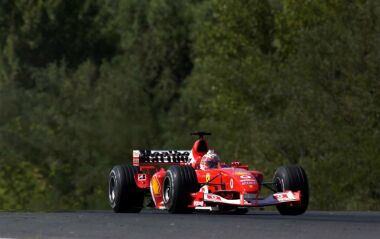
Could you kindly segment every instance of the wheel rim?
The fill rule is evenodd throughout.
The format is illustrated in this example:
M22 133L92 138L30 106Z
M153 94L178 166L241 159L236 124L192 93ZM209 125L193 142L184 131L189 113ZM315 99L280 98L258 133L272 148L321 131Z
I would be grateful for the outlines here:
M164 202L165 204L170 200L171 188L169 181L170 180L165 180L164 187Z
M116 196L115 189L115 180L113 176L112 176L110 180L109 187L109 198L110 202L114 202Z
M278 177L277 176L275 180L276 186L276 188L278 192L284 192L285 190L284 186L284 182L283 179L282 179Z

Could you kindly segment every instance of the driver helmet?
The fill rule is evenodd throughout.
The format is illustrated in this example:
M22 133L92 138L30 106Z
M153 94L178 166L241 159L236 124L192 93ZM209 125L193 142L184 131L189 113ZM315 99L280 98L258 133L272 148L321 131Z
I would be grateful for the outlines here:
M200 164L200 169L204 170L207 169L219 168L220 166L220 160L219 156L216 153L215 154L213 150L209 150L202 158Z

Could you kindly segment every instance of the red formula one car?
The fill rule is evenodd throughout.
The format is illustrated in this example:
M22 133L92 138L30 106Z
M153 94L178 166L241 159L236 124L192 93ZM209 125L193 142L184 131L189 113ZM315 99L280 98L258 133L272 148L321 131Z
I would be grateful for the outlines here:
M260 207L275 205L280 213L284 215L296 215L303 214L307 209L309 198L308 180L305 172L302 167L293 165L279 167L275 172L272 181L264 181L262 172L249 170L247 165L236 162L228 164L220 164L217 168L201 169L195 162L199 162L209 149L204 136L211 133L197 132L191 134L199 136L191 150L133 150L133 165L121 166L114 166L109 175L109 202L115 212L140 212L144 205L144 199L147 194L152 198L151 206L169 211L171 213L185 213L198 210L247 212L249 207ZM263 198L262 191L263 187L270 189L273 193Z

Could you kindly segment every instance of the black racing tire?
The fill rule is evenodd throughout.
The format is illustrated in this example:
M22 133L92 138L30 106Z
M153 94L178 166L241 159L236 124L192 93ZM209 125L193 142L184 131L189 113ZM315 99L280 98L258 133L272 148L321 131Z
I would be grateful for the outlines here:
M197 180L197 176L195 170L190 166L185 166L173 165L167 170L166 175L164 179L163 192L163 198L164 204L169 213L191 213L195 209L187 207L192 203L191 193L197 192L199 189L199 185Z
M299 215L304 213L307 209L309 201L309 188L307 176L304 170L301 166L295 165L289 166L282 166L278 168L274 174L273 181L276 186L277 192L282 192L287 190L296 191L301 191L301 196L300 194L301 202L299 203L294 203L280 204L276 205L276 206L281 215Z
M109 175L109 184L108 195L110 205L114 212L119 213L137 213L141 211L143 207L144 199L144 191L137 187L134 177L134 175L138 173L138 167L128 165L124 166L116 165L118 166L114 166Z

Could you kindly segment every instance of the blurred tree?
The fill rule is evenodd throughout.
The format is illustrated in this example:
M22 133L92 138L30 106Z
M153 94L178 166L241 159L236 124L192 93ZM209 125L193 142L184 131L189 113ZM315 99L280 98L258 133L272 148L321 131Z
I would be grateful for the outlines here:
M0 2L0 208L4 210L69 209L101 208L106 206L106 181L108 172L113 164L129 163L132 148L188 148L192 141L188 133L196 129L213 131L214 136L210 138L210 144L227 161L238 160L248 163L270 175L279 164L299 163L305 167L309 175L312 190L311 207L321 209L379 209L380 189L377 182L380 174L379 146L380 86L377 79L380 72L380 31L379 27L380 3L374 0L335 1L265 0L242 1L238 0L188 0L178 1L160 0L32 1L17 0Z
M379 189L373 184L377 179L377 170L368 166L377 164L376 148L374 142L378 142L378 104L377 83L375 75L378 71L378 41L378 3L374 1L356 1L348 3L340 1L327 2L323 1L262 1L258 3L251 1L252 5L235 1L224 2L219 1L206 5L203 18L199 18L201 26L195 36L194 70L176 108L172 113L171 125L178 123L177 131L186 128L205 128L218 133L217 138L212 138L215 148L219 150L225 160L240 160L252 163L266 173L280 164L299 163L305 166L310 175L313 193L311 201L313 207L328 209L356 209L361 208L376 209ZM358 195L352 203L349 186L365 197L366 205L358 205ZM366 184L357 183L365 174L370 175L365 178ZM325 197L326 193L333 195L334 199ZM170 143L178 141L175 137ZM251 13L253 17L246 17Z
M120 60L121 67L128 67L127 77L139 82L143 94L147 96L149 101L147 106L150 110L153 125L151 135L155 138L150 143L158 146L163 143L160 139L161 127L160 123L179 96L179 90L185 78L191 73L192 67L192 62L190 58L190 37L189 27L191 16L186 9L191 6L190 1L171 1L167 0L149 1L131 0L133 1L120 1L118 19L118 28L121 32L121 38L122 54Z
M215 141L215 147L221 150L224 158L228 160L241 159L247 161L252 154L250 146L256 147L252 136L257 137L259 124L255 118L260 117L253 113L270 114L269 110L274 110L278 105L276 98L270 91L275 82L268 80L271 76L272 65L271 58L275 51L272 45L274 25L274 20L270 4L266 1L252 1L248 3L241 1L211 1L211 4L205 3L198 14L196 27L193 34L194 40L194 56L195 68L183 92L183 96L179 102L171 120L170 127L176 122L179 126L178 130L185 128L206 128L217 133ZM171 142L178 141L175 137ZM174 115L181 115L175 118Z
M34 86L34 82L30 79L31 68L36 67L44 67L51 63L65 60L68 67L75 67L87 60L99 63L104 59L109 59L114 55L117 49L117 34L109 23L112 16L112 5L105 0L89 1L65 1L61 0L55 1L32 1L17 0L13 1L2 1L0 4L0 49L4 54L0 57L2 64L1 71L4 76L15 81L22 86L27 88Z
M287 142L286 151L290 153L298 150L293 145L303 145L302 149L304 160L300 159L305 165L310 165L309 171L315 178L312 185L316 190L314 202L320 207L328 209L336 208L345 209L355 209L362 208L375 209L379 207L372 202L380 195L374 196L374 191L378 191L377 187L373 187L373 182L377 180L377 170L368 166L378 163L374 154L377 150L373 143L378 141L378 124L378 115L378 105L374 104L378 97L373 89L379 88L375 75L380 69L372 63L379 61L376 55L379 50L377 45L380 30L376 27L379 20L379 4L374 1L356 1L348 4L343 2L335 1L335 5L327 7L323 4L319 4L320 12L325 12L320 24L302 30L303 34L294 39L298 51L290 55L282 73L289 87L286 89L292 94L286 112L288 122L298 122L289 129L297 135L287 134L288 128L279 129L283 142ZM351 190L360 193L365 206L352 199ZM334 196L326 199L322 192L328 188ZM281 126L282 119L274 125ZM364 184L356 182L365 180ZM312 14L306 14L312 19ZM319 181L320 176L325 180Z
M106 1L23 1L1 1L0 6L0 23L0 138L0 162L5 171L12 172L11 177L17 185L22 178L19 174L30 168L38 173L39 177L33 177L34 173L30 174L31 185L39 184L40 178L47 186L35 191L35 197L29 196L33 192L33 188L13 200L13 204L0 204L3 209L69 208L73 206L80 208L86 206L86 197L79 196L78 189L93 194L99 193L99 182L104 180L103 175L94 172L89 165L93 164L97 167L106 167L100 162L96 149L101 148L94 139L98 139L96 130L97 120L96 83L99 73L98 67L103 60L110 59L114 54L118 46L118 37L114 28L114 22L110 20L114 6ZM78 178L92 177L86 175L94 175L102 179L93 181L90 188L82 189ZM91 172L84 174L77 169L83 167ZM14 189L10 183L7 192ZM39 197L46 197L42 202Z

